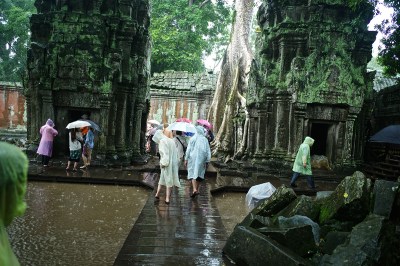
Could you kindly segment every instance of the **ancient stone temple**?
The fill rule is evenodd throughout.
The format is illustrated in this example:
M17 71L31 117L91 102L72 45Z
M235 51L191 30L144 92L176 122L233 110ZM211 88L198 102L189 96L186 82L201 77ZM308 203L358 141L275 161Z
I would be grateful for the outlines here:
M98 137L94 151L97 158L110 158L122 163L141 159L141 141L143 141L148 109L149 88L148 90L150 42L148 29L150 16L149 0L90 0L84 1L68 0L36 1L37 14L31 17L31 45L28 55L28 75L29 73L27 100L28 124L28 139L33 150L39 139L39 129L49 117L53 119L60 134L55 140L55 154L65 154L68 150L68 136L65 128L68 123L79 119L84 115L99 124L102 130Z
M248 94L248 107L251 115L248 154L254 159L275 158L293 159L305 136L310 136L316 140L311 154L325 155L334 166L353 166L362 159L366 124L369 118L372 96L373 76L367 74L366 66L371 58L372 44L375 40L376 32L368 31L367 25L373 16L373 7L366 4L352 10L348 5L348 1L330 0L264 0L258 12L258 21L261 31L258 36L256 58L253 65Z
M155 73L151 79L150 90L151 99L150 104L149 119L154 119L161 122L173 122L178 118L184 117L194 121L198 119L206 119L209 108L211 105L217 79L217 75L213 73L189 73L186 71L174 71L170 70L162 73Z

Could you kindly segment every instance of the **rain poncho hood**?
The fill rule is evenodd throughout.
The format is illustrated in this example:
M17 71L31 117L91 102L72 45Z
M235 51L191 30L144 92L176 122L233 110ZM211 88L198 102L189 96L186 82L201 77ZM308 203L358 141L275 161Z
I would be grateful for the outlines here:
M292 170L301 174L306 175L312 175L311 164L310 148L313 144L315 140L307 136L303 142L300 146L296 156ZM303 163L306 163L306 167L304 167Z
M197 177L204 178L205 170L205 163L211 161L211 152L208 140L205 136L204 128L201 126L196 126L196 130L197 132L190 140L186 151L185 158L188 162L188 178L190 179L194 178L195 180Z
M160 140L165 137L167 137L163 134L162 130L158 129L157 129L152 139L155 143L159 144Z
M46 122L46 125L48 125L52 127L56 126L55 125L54 122L50 119L49 118Z
M0 265L19 265L18 261L13 253L9 244L5 228L7 226L11 223L14 217L22 215L25 211L26 207L24 200L26 189L28 166L28 160L25 154L17 147L7 143L0 142Z

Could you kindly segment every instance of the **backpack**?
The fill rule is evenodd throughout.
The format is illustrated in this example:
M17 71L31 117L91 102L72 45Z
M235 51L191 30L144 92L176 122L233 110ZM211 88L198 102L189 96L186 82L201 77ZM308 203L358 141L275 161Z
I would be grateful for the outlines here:
M185 147L185 146L178 137L176 137L178 141L179 141L183 148L184 155L185 155L187 147Z

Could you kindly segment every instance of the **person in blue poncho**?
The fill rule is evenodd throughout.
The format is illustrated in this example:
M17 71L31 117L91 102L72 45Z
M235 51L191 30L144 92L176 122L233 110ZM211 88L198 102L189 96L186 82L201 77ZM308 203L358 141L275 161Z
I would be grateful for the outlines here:
M207 166L211 159L211 152L208 140L205 136L204 128L201 126L196 126L197 133L190 139L186 152L185 157L185 165L188 171L188 179L192 181L193 191L191 197L196 197L199 193L199 184L203 181Z

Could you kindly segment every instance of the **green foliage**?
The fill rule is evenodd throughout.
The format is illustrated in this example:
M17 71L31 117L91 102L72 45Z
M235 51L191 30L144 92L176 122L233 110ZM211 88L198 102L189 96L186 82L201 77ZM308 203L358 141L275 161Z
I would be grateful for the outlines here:
M35 11L34 5L34 0L1 0L0 3L0 80L9 81L21 81L25 69L26 63L27 48L28 46L30 36L29 23L29 18Z
M384 20L381 24L376 27L384 36L382 40L383 46L379 48L378 61L384 68L384 73L392 76L396 75L400 73L400 31L399 27L400 23L400 0L383 0L384 5L393 8L394 12L391 18ZM355 8L359 5L368 2L373 4L376 8L375 12L377 15L380 11L377 7L378 0L349 0L352 6Z
M212 51L221 52L216 50L225 46L228 42L228 26L231 21L230 9L223 0L211 1L196 1L178 0L172 2L163 0L152 0L152 7L151 26L150 28L153 42L152 49L151 69L153 73L169 70L196 72L204 70L204 66L202 60L204 55L209 55Z

